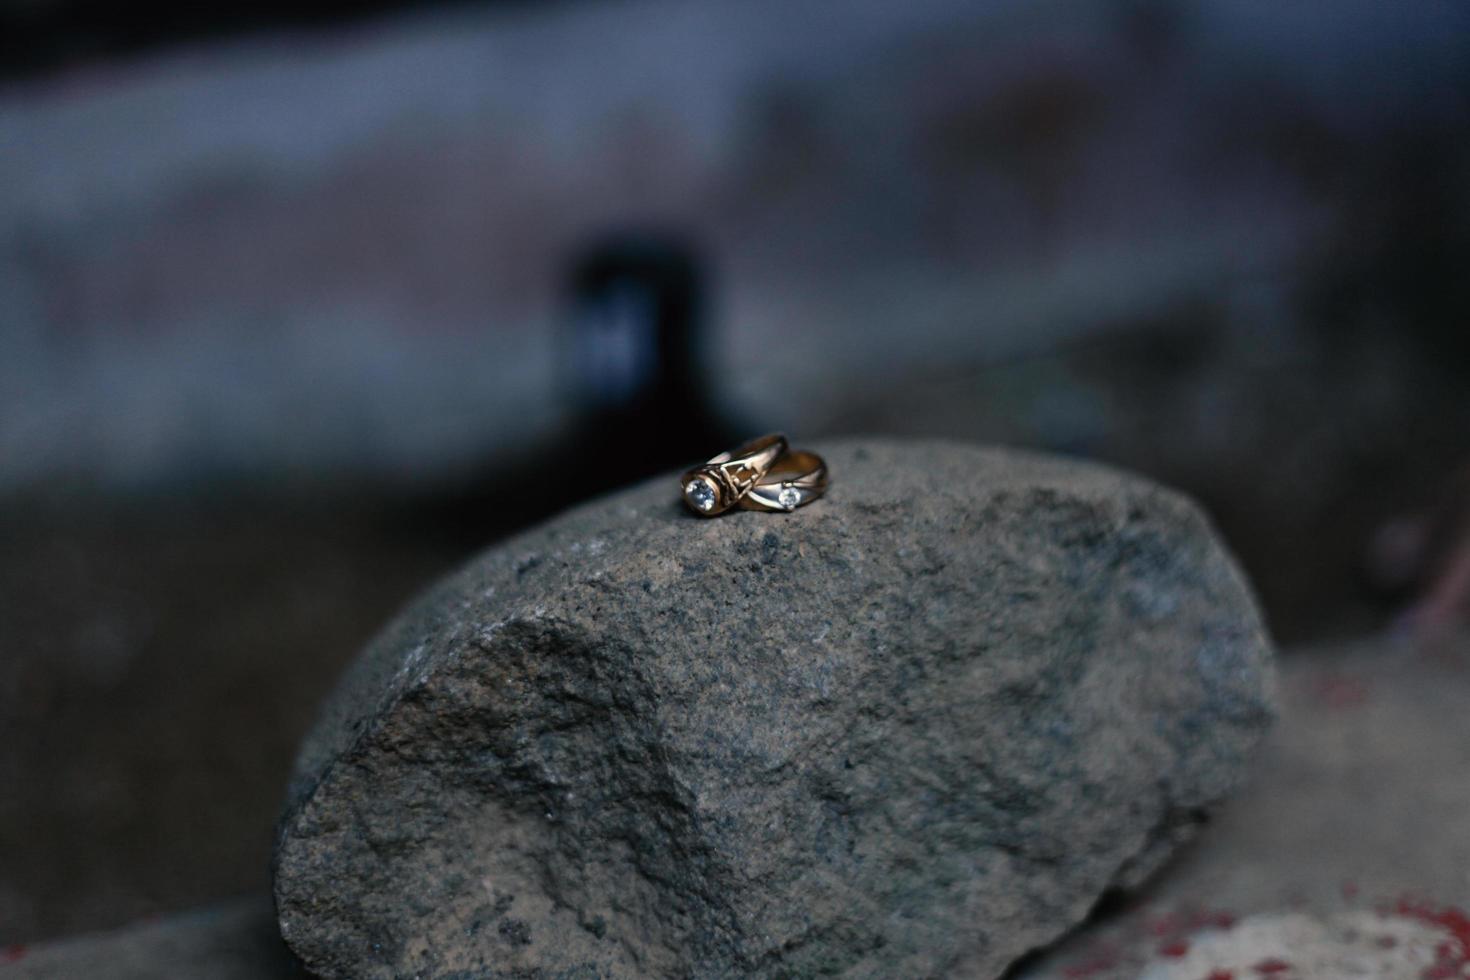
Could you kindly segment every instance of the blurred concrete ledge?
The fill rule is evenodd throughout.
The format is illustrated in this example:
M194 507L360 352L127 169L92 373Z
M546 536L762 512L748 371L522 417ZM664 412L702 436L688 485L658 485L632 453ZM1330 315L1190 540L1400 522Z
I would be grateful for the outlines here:
M1358 1L1270 7L1233 0L1075 4L930 0L909 4L625 1L388 19L339 34L214 45L5 87L0 103L0 491L67 480L110 487L167 484L199 473L352 474L392 482L546 439L560 419L554 338L561 267L569 251L605 228L654 223L687 231L707 252L723 299L713 355L732 379L720 397L808 431L832 419L837 397L879 397L895 376L1008 356L1110 331L1188 299L1222 299L1266 281L1291 296L1306 277L1383 245L1377 216L1435 177L1402 162L1464 130L1456 114L1465 68L1456 43L1470 23L1462 5Z
M269 895L262 894L226 902L203 909L142 922L121 929L32 946L13 946L0 950L0 976L10 980L77 980L84 977L100 980L157 980L161 977L196 978L200 980L284 980L305 976L279 937Z

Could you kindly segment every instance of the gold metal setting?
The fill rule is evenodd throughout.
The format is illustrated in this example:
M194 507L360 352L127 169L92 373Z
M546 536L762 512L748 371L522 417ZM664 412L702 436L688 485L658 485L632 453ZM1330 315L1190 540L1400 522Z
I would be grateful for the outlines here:
M828 479L827 469L824 460L817 454L805 451L791 451L781 457L738 503L743 509L790 512L819 498L826 490Z
M685 504L699 516L715 516L737 506L744 509L773 512L790 512L819 498L827 490L828 472L824 461L817 454L805 451L791 451L784 436L772 434L754 440L734 450L717 455L704 464L688 471L681 478L681 488Z
M733 507L767 472L788 449L787 439L782 434L770 434L751 441L733 450L717 455L704 464L685 473L681 478L683 498L692 511L701 516L715 516Z

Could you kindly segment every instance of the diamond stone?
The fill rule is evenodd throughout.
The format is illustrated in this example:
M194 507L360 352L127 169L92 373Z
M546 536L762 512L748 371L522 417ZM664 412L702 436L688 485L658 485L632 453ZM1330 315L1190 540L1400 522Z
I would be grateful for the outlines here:
M716 502L715 490L705 481L696 479L689 482L685 488L686 498L695 508L702 512L708 512L713 508Z
M801 495L799 491L792 487L785 487L778 493L777 502L788 511L794 510L801 500Z

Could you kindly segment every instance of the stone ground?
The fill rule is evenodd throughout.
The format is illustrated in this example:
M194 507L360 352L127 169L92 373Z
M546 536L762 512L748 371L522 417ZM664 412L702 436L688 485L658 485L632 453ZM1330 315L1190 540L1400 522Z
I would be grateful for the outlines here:
M1371 977L1464 977L1470 954L1470 844L1470 720L1470 637L1427 651L1385 640L1295 650L1282 663L1281 717L1253 781L1198 841L1137 896L1100 913L1092 925L1016 975L1025 980L1120 980L1137 976L1190 980L1275 976L1277 980L1345 975L1322 966L1337 955L1361 966L1391 947L1402 957ZM1455 969L1431 974L1413 965L1416 929L1434 935L1428 969ZM1452 964L1439 963L1437 946L1449 942Z
M0 976L60 980L83 978L134 978L185 977L203 980L256 980L304 977L279 939L269 898L264 893L196 911L144 922L118 930L31 947L14 946L0 952Z
M1247 980L1302 980L1343 976L1348 969L1375 969L1364 976L1461 977L1470 954L1470 923L1462 911L1470 902L1470 723L1470 636L1430 649L1415 649L1388 638L1296 649L1282 658L1281 721L1263 751L1254 781L1182 856L1133 898L1105 903L1091 924L1051 951L1015 968L1013 980ZM82 976L113 980L173 975L259 980L294 976L273 931L269 902L260 894L220 908L135 925L110 933L0 952L0 976L6 980Z

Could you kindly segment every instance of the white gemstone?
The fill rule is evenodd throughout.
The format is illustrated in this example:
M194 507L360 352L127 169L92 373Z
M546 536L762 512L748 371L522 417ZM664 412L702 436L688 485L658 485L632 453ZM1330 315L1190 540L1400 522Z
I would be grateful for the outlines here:
M777 499L778 504L789 511L794 509L801 502L801 495L799 491L793 487L785 487L779 493Z
M685 493L688 500L694 507L701 511L708 512L715 506L716 496L713 488L703 480L692 480L685 486Z

